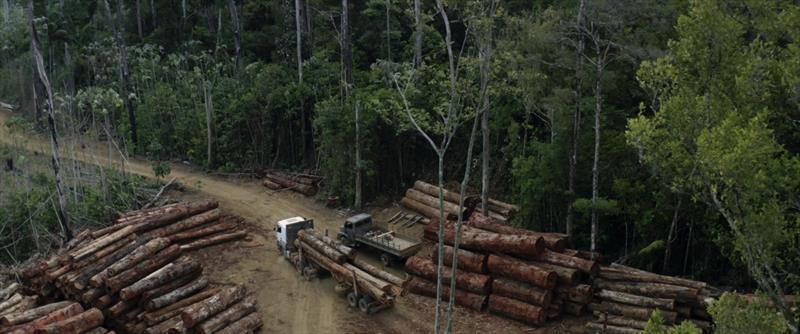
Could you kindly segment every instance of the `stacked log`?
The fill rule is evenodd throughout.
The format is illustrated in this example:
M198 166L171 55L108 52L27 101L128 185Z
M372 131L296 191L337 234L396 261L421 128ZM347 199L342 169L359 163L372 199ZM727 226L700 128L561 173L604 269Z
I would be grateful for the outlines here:
M405 207L422 215L432 220L440 218L439 187L422 181L416 181L413 187L407 190L405 196L401 199L400 204ZM460 193L442 189L446 219L451 220L457 220L459 211L462 212L464 219L466 219L480 200L474 196L468 196L464 198L463 208L459 203L461 198Z
M241 235L242 231L236 231L239 218L220 214L215 202L199 201L121 215L116 222L127 226L114 230L106 228L104 233L82 232L75 241L51 257L20 270L19 275L25 283L46 299L65 299L100 315L100 323L121 333L203 332L202 328L208 321L213 323L207 327L222 330L231 326L254 329L261 322L251 322L249 317L254 311L254 303L241 286L213 287L202 274L203 267L187 253L200 244L207 245L227 235ZM84 320L74 319L63 326L84 326ZM84 333L89 327L75 327L68 333ZM239 310L220 315L226 309L220 309L218 305ZM96 322L93 314L87 321ZM218 226L231 226L228 231Z
M597 319L586 326L588 332L600 333L604 327L620 333L637 333L642 330L655 310L659 310L667 325L676 325L684 321L690 321L705 332L711 332L713 327L706 309L706 298L718 296L719 292L705 283L686 279L661 275L613 263L610 267L600 267L598 278L593 281L596 300L590 307Z
M52 333L115 333L103 327L104 315L100 310L93 308L86 310L78 303L65 301L53 303L5 314L0 319L0 332L12 334L41 333L45 334Z
M318 184L321 180L321 177L309 174L281 172L277 171L271 171L266 173L265 179L263 181L263 185L268 188L274 190L281 190L288 189L302 194L308 196L312 196L316 194L318 190Z
M409 281L384 270L378 268L357 257L355 251L337 241L324 236L312 229L298 230L298 238L294 241L299 251L292 259L296 267L300 269L307 279L313 279L320 269L329 272L337 282L337 289L341 292L368 295L378 303L372 309L377 310L393 306L396 299L406 293Z
M593 289L588 280L599 271L598 261L581 257L587 253L568 249L566 235L530 231L503 224L496 219L474 212L461 227L459 250L456 255L453 248L456 234L456 223L445 222L443 238L445 266L441 276L447 286L454 271L448 265L452 263L454 256L458 256L459 262L456 272L456 302L464 300L463 306L475 309L475 305L483 305L481 310L537 326L562 314L582 315L593 300ZM412 288L412 292L418 291L421 295L430 295L427 289L420 287L434 285L437 277L436 266L439 254L435 249L430 260L413 257L406 262L406 271L412 275L418 286ZM432 223L423 230L423 236L438 243L438 219L432 219ZM483 303L478 303L473 295L487 297ZM487 289L482 286L485 281L491 282Z

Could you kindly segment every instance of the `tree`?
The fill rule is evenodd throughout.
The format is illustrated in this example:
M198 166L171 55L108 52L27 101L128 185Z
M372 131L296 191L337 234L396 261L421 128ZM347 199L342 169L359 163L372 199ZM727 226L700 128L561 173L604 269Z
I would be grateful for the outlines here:
M575 108L573 114L573 119L569 157L569 168L568 187L567 191L569 197L567 205L566 224L566 233L570 238L573 234L573 230L574 214L573 203L575 196L575 178L577 165L578 145L578 140L580 129L583 77L584 44L583 29L584 13L586 5L586 0L580 0L576 20L576 25L575 30L577 34L576 38L577 42L576 53L575 78L575 87L574 91L575 101Z
M40 48L40 44L34 20L34 7L33 0L29 0L28 6L30 11L31 48L39 79L45 90L47 99L46 104L48 125L50 134L50 140L52 152L52 158L51 162L55 178L56 191L58 199L57 215L62 231L65 243L73 238L73 234L70 225L68 216L66 212L67 203L66 195L64 191L64 181L60 171L60 158L58 138L56 122L55 107L53 96L52 87L48 78Z
M415 22L414 45L414 59L413 63L415 68L418 68L422 63L422 56L423 34L423 26L422 17L421 0L414 0L414 16Z
M784 259L784 250L797 248L797 237L800 233L793 224L797 221L796 195L800 186L800 158L797 153L788 151L780 138L792 138L779 121L795 111L796 89L786 97L783 92L792 92L800 80L794 71L799 67L790 61L800 55L797 40L785 41L779 36L798 34L783 23L800 14L800 6L786 2L779 5L766 1L735 5L722 1L693 2L689 14L678 19L678 38L671 46L670 54L655 61L644 63L638 75L641 84L655 94L658 102L652 115L643 115L629 122L628 141L641 150L642 159L676 191L689 193L715 210L727 225L733 260L744 264L753 279L784 315L792 333L798 333L797 320L783 298L788 283L797 281L796 263ZM790 289L796 290L798 286L789 284Z
M490 81L491 67L491 58L493 38L493 21L497 5L497 1L489 1L488 6L487 13L480 13L486 16L488 23L483 23L476 39L479 45L480 65L481 105L482 158L482 178L481 198L482 212L488 216L489 212L488 200L489 196L490 163L491 153L490 130L489 122L490 106L488 87Z
M230 13L233 31L234 36L235 54L235 63L238 69L241 62L241 37L239 16L236 5L235 0L227 0L228 8Z
M115 42L119 52L118 71L120 90L128 115L130 130L130 134L134 149L138 143L137 126L135 108L131 99L131 95L133 91L130 84L130 69L128 61L128 51L122 30L125 27L116 25L123 21L124 13L122 0L117 0L117 15L115 19L112 9L109 5L108 0L102 0L106 10L106 18L110 27L111 27Z

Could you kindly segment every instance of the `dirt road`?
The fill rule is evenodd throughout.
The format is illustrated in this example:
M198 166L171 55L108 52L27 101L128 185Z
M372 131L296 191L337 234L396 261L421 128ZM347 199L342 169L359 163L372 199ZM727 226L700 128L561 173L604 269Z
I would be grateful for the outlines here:
M334 232L345 217L313 200L290 192L271 193L254 180L232 180L211 176L194 168L180 164L172 164L171 177L192 190L186 197L213 197L219 200L222 207L243 217L252 225L254 241L213 247L199 252L198 256L210 265L205 273L219 283L232 282L244 284L256 294L265 325L263 333L433 333L433 312L434 304L432 299L412 295L399 299L397 307L368 317L347 307L346 301L335 293L332 280L325 279L308 282L301 279L292 266L275 251L275 240L270 231L274 221L298 215L315 219L316 227ZM62 138L63 157L127 170L136 174L153 177L152 168L148 162L133 158L124 162L113 145L89 141L83 138ZM458 308L455 328L458 333L559 333L568 332L580 322L553 323L544 328L534 329L515 322ZM28 135L11 135L4 124L12 114L7 110L0 110L0 143L22 145L27 149L50 155L50 144L47 139Z

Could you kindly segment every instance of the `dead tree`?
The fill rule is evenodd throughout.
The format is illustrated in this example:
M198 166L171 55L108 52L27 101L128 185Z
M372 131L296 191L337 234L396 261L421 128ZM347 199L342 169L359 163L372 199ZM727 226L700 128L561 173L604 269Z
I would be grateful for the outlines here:
M60 172L60 164L59 149L57 129L55 118L55 107L53 98L52 87L47 76L41 51L37 32L33 17L33 1L29 0L29 7L31 11L30 20L32 50L38 78L45 89L47 100L46 107L48 112L47 115L52 153L52 167L54 172L58 202L58 206L56 211L65 241L69 241L73 237L66 210L66 196L63 189L64 185L63 178Z

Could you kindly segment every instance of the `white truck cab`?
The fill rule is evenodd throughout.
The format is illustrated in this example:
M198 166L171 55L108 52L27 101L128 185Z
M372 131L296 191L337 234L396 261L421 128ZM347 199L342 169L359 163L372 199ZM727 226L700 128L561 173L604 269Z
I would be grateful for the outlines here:
M297 232L303 229L314 227L312 219L308 219L303 217L298 216L278 221L273 228L276 238L277 248L281 254L288 258L290 254L295 251L294 241L297 237Z

